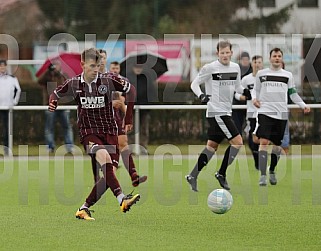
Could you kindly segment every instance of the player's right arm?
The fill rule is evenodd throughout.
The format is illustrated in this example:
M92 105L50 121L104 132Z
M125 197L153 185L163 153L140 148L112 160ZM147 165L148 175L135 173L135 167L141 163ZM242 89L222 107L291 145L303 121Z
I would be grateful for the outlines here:
M74 97L73 96L73 93L71 85L72 81L73 80L66 80L63 85L58 86L50 95L49 98L49 103L48 110L52 112L55 111L58 105L58 100L63 97L70 96Z
M252 92L251 91L252 97L252 102L255 107L260 108L261 104L260 103L260 96L261 86L260 75L260 71L259 71L256 76L256 78Z
M203 66L198 74L191 84L191 88L194 93L202 102L203 103L207 103L209 100L210 95L207 95L203 93L200 87L200 85L204 83L212 77L209 67L209 65L204 65L206 66Z

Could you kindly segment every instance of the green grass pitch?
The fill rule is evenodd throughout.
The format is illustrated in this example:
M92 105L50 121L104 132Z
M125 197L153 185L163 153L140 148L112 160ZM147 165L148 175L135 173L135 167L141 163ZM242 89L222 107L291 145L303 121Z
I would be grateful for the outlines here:
M148 175L148 180L134 191L141 193L141 200L126 214L120 212L119 205L109 190L97 205L93 206L95 221L89 222L75 219L74 214L89 192L93 183L89 158L85 157L65 158L17 158L0 162L1 233L0 238L0 250L176 250L321 250L321 172L318 158L305 157L281 158L277 172L279 181L276 186L258 187L259 174L253 167L252 158L240 157L228 170L228 177L234 201L231 211L224 215L216 215L207 208L207 197L209 192L220 187L214 177L222 157L215 157L201 173L198 181L199 193L193 193L184 178L195 163L197 156L174 157L167 155L163 157L135 158L140 173ZM123 167L116 172L125 193L129 193L132 189L129 177Z

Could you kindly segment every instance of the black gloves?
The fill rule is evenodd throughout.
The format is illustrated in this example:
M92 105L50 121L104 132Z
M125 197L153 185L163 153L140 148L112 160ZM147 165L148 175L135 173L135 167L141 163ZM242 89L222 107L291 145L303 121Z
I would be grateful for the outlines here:
M251 100L252 99L250 90L246 88L243 90L243 94L242 95L246 97L247 100Z
M204 94L202 93L199 97L199 98L201 102L201 103L206 104L207 104L207 103L210 99L211 95Z

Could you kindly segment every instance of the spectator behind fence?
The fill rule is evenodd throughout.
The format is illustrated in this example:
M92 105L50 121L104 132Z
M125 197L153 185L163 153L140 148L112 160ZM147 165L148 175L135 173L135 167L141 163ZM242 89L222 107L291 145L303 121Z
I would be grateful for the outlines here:
M255 167L258 171L259 168L258 157L259 142L253 140L253 133L255 129L257 121L257 109L253 104L251 99L246 99L246 98L239 95L235 94L235 98L246 100L247 104L246 117L248 121L249 126L248 139L248 143L252 153L254 159L254 163ZM258 71L263 69L263 57L259 55L256 55L252 57L251 65L253 70L253 72L245 76L244 77L241 81L243 87L249 89L251 92L253 88L256 80L256 75Z
M0 59L0 106L6 106L10 108L11 107L18 104L20 97L21 89L18 81L17 78L7 73L7 61L3 59ZM8 129L9 109L4 109L6 110L0 110L0 115L2 119L3 128L2 131L3 137L4 155L9 155L9 150L8 145L9 147Z
M57 110L53 112L46 111L45 112L45 141L48 147L49 152L53 154L55 147L55 130L54 128L56 117L59 117L62 128L64 132L64 140L66 149L68 153L72 153L73 147L73 131L70 122L70 110ZM49 95L56 87L63 84L65 80L64 76L61 72L61 65L59 61L54 61L48 68L44 73L44 74L39 77L38 82L43 88L43 104L48 106Z
M244 51L240 54L239 63L239 64L241 72L241 80L245 76L251 73L252 73L252 69L249 52ZM232 117L239 132L241 136L242 135L244 126L245 125L246 115L246 110L244 109L233 109L232 112ZM235 93L233 100L233 105L246 105L246 97L243 95Z

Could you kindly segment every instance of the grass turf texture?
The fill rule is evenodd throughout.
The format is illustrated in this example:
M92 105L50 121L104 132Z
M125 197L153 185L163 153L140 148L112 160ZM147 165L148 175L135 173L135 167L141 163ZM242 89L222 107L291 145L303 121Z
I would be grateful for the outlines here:
M150 154L157 154L162 151L170 149L171 150L175 150L176 154L180 153L181 155L197 154L204 149L204 142L197 145L171 145L166 144L160 145L149 145L148 150ZM38 146L34 145L30 146L25 145L21 146L13 146L13 156L39 156L48 155L45 145L40 145ZM306 155L311 153L314 146L310 145L290 145L290 155L292 147L300 147L302 154ZM50 155L60 156L66 154L66 150L63 145L59 145L56 149L55 153ZM76 145L74 151L75 149L74 155L80 155L84 154L83 146L79 145ZM219 148L218 153L223 155L225 150L228 145L223 143ZM246 151L248 155L251 155L251 152L248 146L247 142L245 142ZM3 151L0 147L0 156L3 155ZM18 148L21 147L21 149Z
M213 175L222 158L214 158L199 176L199 193L193 193L184 178L195 163L196 157L175 158L167 157L165 159L149 156L149 158L136 158L140 173L148 175L148 181L134 191L141 194L142 198L127 214L121 213L117 202L109 190L99 203L91 209L97 211L93 215L97 221L89 222L75 219L74 214L89 192L92 185L92 174L88 157L62 158L42 160L34 159L7 160L0 163L1 233L0 238L1 250L320 250L321 244L321 187L321 175L317 164L320 159L313 159L306 158L289 160L281 159L278 170L279 183L275 186L258 187L259 173L252 167L253 163L251 158L240 157L228 170L228 177L234 201L231 211L224 215L218 215L211 213L206 204L208 193L219 186ZM116 172L125 192L129 193L132 189L128 174L123 167Z

